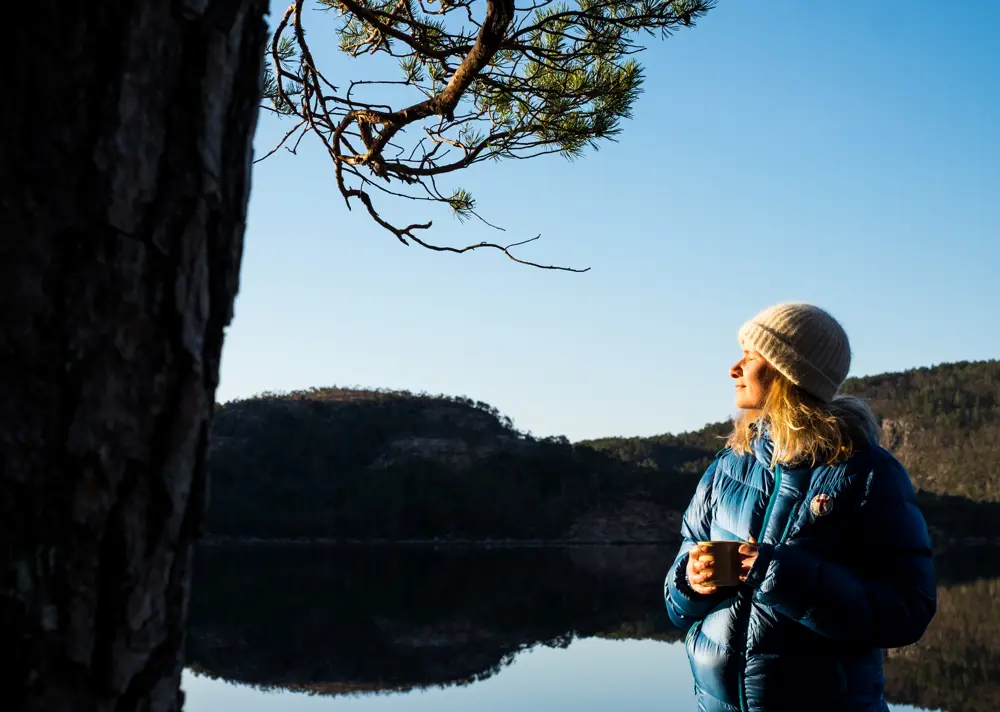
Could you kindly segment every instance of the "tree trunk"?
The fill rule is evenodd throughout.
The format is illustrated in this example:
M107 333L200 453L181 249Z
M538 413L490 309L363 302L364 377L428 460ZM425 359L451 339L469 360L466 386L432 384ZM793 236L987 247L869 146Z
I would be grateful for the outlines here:
M35 0L11 10L30 13L30 23L8 17L5 47L11 62L4 80L4 107L0 114L0 593L0 708L19 711L173 712L183 706L179 686L192 554L206 501L205 456L223 338L238 283L260 83L267 0L109 0L80 2Z

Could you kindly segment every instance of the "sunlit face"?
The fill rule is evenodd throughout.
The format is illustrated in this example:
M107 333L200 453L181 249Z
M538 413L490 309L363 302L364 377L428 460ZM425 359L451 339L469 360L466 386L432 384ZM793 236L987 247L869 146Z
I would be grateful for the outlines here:
M744 348L741 359L730 369L730 375L735 381L735 403L738 408L745 410L758 410L762 408L773 374L773 369L760 353Z

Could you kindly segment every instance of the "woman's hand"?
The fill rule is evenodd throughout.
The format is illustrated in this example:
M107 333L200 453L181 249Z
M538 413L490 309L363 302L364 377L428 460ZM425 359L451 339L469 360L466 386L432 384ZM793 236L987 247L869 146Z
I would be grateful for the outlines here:
M756 539L751 535L748 542L743 544L739 547L738 552L741 558L741 569L740 580L745 582L757 558L759 549Z
M689 585L696 593L706 595L716 592L716 587L711 581L713 574L714 561L699 561L698 556L708 553L708 548L701 545L696 545L689 550L689 556L686 571L686 577Z

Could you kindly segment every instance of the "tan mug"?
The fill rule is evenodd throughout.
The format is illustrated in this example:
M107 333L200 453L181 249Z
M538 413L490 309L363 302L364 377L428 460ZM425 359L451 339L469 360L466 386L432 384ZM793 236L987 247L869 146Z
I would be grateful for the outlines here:
M711 584L722 587L739 585L741 572L741 557L737 551L743 542L737 541L701 541L699 545L707 548L707 552L701 553L697 557L700 562L714 561L713 576L706 584Z

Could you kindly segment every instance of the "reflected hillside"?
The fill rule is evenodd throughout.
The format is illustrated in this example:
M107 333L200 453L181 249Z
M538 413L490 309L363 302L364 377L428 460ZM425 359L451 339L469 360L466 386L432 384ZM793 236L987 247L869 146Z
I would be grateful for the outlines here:
M416 547L356 548L284 547L206 548L199 551L189 620L188 665L205 673L255 685L301 687L331 692L471 682L494 674L518 651L537 645L566 645L575 636L636 636L676 640L681 636L660 613L659 578L674 551L658 547L634 546L612 556L597 549L477 549L440 551Z
M395 691L437 685L466 684L492 676L523 650L539 645L565 646L575 637L635 638L679 641L682 635L669 626L660 598L661 575L675 552L672 547L646 546L512 549L435 549L420 547L341 548L275 547L210 547L199 550L189 626L188 663L194 670L234 682L324 694ZM948 712L1000 710L1000 624L993 610L1000 590L1000 558L972 550L938 555L941 579L939 612L923 641L909 648L891 652L886 667L889 700Z
M1000 709L1000 618L996 613L996 603L1000 594L1000 577L942 587L939 591L938 614L924 638L914 646L890 652L889 662L886 666L887 688L895 701L956 712L994 712Z

